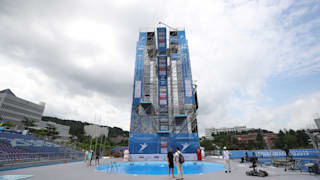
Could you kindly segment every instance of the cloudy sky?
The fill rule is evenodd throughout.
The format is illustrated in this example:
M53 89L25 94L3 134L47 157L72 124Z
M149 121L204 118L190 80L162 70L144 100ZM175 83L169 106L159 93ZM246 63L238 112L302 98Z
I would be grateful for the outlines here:
M72 119L92 122L129 129L132 90L135 56L135 49L139 28L155 27L160 20L175 27L185 27L190 49L190 55L194 80L198 81L199 103L199 127L201 136L205 127L228 127L238 125L245 125L256 128L258 127L276 131L282 128L304 128L310 126L315 113L320 113L320 0L291 1L281 0L244 0L172 1L128 1L124 0L106 1L82 1L78 0L44 1L27 1L1 0L0 8L0 89L10 88L17 96L36 102L43 101L47 103L45 115L54 116L65 119Z

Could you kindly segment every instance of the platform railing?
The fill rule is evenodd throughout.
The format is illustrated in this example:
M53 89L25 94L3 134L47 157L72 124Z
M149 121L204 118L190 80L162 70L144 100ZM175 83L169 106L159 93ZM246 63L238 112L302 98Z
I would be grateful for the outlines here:
M5 153L1 152L0 155L0 167L13 166L18 164L31 163L32 165L33 161L35 163L44 162L57 161L62 160L60 161L77 160L83 160L84 158L84 153L78 152L51 152L31 153Z

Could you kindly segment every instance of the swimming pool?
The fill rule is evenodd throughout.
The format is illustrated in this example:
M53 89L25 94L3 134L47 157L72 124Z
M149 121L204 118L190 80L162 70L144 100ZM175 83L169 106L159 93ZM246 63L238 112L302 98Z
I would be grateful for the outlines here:
M159 161L153 162L147 161L149 162L134 162L112 163L98 166L96 169L100 171L104 171L107 173L131 174L144 175L164 175L168 174L168 163L164 161ZM186 162L183 164L183 168L184 174L203 174L213 172L223 171L224 169L224 165L220 163L208 162ZM174 169L175 174L178 174L177 173L176 165Z

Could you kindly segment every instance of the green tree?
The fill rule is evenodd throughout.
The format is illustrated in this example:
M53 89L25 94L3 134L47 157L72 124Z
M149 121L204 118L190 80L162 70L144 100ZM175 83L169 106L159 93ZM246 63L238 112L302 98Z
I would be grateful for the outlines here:
M120 146L128 146L128 140L124 139L126 140L122 140L119 145Z
M305 130L297 130L296 133L297 141L297 145L300 147L302 147L307 148L312 146L309 143L309 139L310 137L306 134Z
M10 128L17 126L16 125L16 124L10 121L5 121L7 122L3 123L3 126Z
M41 130L36 130L35 133L42 136L48 136L48 131L45 129L39 129Z
M260 133L258 133L256 139L256 148L259 149L264 149L266 145L262 134Z
M23 125L25 129L30 129L28 128L36 126L35 123L35 121L33 120L31 120L26 117L24 117L24 120L22 120Z
M284 141L285 134L281 129L277 135L278 138L275 140L274 145L275 143L275 148L282 149L283 149L285 144Z
M217 148L212 144L214 143L210 140L204 139L206 140L204 140L200 142L200 146L203 147L207 150L214 150Z
M280 131L279 130L278 137L275 141L275 148L284 149L287 145L287 148L308 148L312 147L309 143L309 137L304 130L299 130L295 131L291 129L288 131L284 131L286 132Z
M56 127L50 124L48 124L46 128L46 129L48 132L48 136L50 136L54 138L59 134L56 130Z
M289 133L285 135L284 140L284 144L287 144L288 146L288 148L292 148L297 147L296 142L297 144L297 140L296 136Z
M250 149L256 149L256 144L253 140L249 140L248 143L248 149L252 150Z

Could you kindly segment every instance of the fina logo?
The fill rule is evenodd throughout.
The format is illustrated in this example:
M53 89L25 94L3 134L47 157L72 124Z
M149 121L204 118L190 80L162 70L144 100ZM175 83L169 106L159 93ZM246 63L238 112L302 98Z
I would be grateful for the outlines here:
M190 144L186 143L182 144L183 148L182 148L181 152L183 152L188 148Z
M141 147L139 151L137 151L141 153L145 148L147 148L148 145L145 143L144 144L140 144Z

